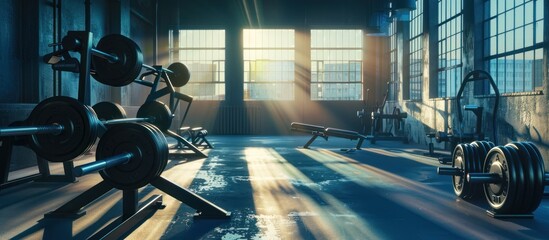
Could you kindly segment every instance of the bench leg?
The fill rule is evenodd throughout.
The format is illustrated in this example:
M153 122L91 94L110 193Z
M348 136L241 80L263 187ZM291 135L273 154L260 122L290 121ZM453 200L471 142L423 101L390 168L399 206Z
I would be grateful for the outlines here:
M209 139L204 138L204 141L208 147L209 148L213 148L213 145L207 140Z
M358 150L361 150L361 146L364 140L364 138L359 138L358 142L356 146L357 151Z
M179 142L180 142L192 151L197 155L201 157L207 158L208 156L202 152L191 143L184 138L180 136L180 135L176 133L171 131L172 130L167 130L165 133L170 136L174 138Z
M315 134L315 135L312 136L311 139L302 147L308 149L310 145L310 143L311 145L313 141L314 143L314 140L319 136Z

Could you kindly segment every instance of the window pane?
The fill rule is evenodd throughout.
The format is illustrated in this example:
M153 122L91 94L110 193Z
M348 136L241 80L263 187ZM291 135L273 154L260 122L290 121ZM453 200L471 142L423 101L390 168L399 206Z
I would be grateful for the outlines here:
M438 71L438 97L453 97L456 93L457 87L461 82L462 61L461 57L462 45L462 39L461 35L462 29L462 0L452 1L454 0L438 0L438 8L444 8L444 6L452 6L451 14L439 20L438 28L439 32L438 47L439 45L439 53L438 58L439 62ZM505 29L499 26L501 20L499 20L484 24L492 24L490 30L493 28L497 28L502 31Z
M311 42L317 43L311 49L311 65L316 67L311 67L311 74L316 77L311 79L311 100L362 100L362 30L311 30Z
M497 35L497 40L491 39L488 44L491 46L484 46L491 51L484 51L484 57L492 75L497 81L500 92L516 92L531 91L542 82L541 73L541 67L536 67L540 64L541 58L542 47L539 43L543 42L543 1L539 0L519 1L513 1L507 0L503 1L487 0L490 4L490 16L484 18L484 24L490 24L489 31L484 31L484 38L489 38L490 36ZM493 19L497 19L497 29L493 29L494 23ZM526 49L530 49L536 45L535 51L526 51ZM495 5L497 5L497 12L492 11ZM497 68L493 61L497 59ZM539 56L535 53L540 52Z
M223 100L225 96L224 86L225 46L224 38L225 34L225 30L179 30L178 48L170 47L170 62L180 62L185 64L191 73L190 81L183 87L178 90L184 93L193 96L195 100ZM178 58L173 57L176 51Z
M244 63L250 65L244 71L244 75L249 76L244 79L244 100L294 100L294 93L294 47L295 45L294 30L280 29L243 29L244 41Z

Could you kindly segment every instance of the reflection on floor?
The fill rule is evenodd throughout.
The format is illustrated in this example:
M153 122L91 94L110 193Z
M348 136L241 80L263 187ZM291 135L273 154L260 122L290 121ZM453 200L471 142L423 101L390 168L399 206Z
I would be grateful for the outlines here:
M127 237L127 239L353 239L506 239L548 238L549 234L549 203L545 199L535 213L535 219L494 219L486 216L484 200L469 202L457 200L452 191L450 177L436 175L436 167L440 164L435 159L422 156L425 146L405 145L394 142L379 142L375 145L364 144L364 150L346 151L340 147L353 147L355 143L348 140L336 139L315 142L313 149L296 148L307 141L307 137L295 136L279 137L218 136L210 138L216 148L210 151L208 158L194 161L171 160L162 176L198 194L232 213L230 220L213 220L193 219L193 209L164 194L165 209L158 211ZM45 238L58 239L60 235L81 239L93 234L121 214L120 191L112 191L86 208L87 214L75 220L62 221L43 220L43 214L54 209L100 181L99 173L80 178L77 183L66 184L46 183L29 183L0 191L0 239L40 239ZM161 192L150 186L140 189L141 200Z

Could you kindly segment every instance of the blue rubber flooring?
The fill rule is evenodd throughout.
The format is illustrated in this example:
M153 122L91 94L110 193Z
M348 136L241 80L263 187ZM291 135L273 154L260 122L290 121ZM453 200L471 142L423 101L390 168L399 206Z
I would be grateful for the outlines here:
M158 211L128 235L125 239L547 239L549 235L549 203L545 198L531 219L506 218L502 219L491 218L486 213L487 205L484 199L465 201L457 198L453 192L450 177L436 175L436 166L442 166L436 159L423 156L427 146L384 141L373 144L365 142L362 150L352 150L357 141L333 138L326 141L318 138L309 149L297 148L307 142L308 136L210 136L210 140L216 148L209 150L207 159L170 159L163 176L188 189L231 214L230 219L205 219L193 217L195 210L149 185L141 189L139 196L143 198L153 193L163 194L167 208ZM72 224L62 225L69 229L52 231L47 223L42 223L41 217L102 179L97 174L73 184L29 183L0 192L0 239L85 238L120 214L120 193L111 193L87 208L88 214ZM24 209L21 202L32 198L31 207ZM47 194L52 191L64 192L68 194Z

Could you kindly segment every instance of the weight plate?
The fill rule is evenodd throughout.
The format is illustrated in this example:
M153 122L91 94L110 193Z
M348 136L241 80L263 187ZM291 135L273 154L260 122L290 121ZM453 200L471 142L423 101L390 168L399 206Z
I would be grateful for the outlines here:
M182 87L186 85L190 79L190 72L184 63L177 62L170 64L167 68L173 72L173 73L166 72L170 81L174 87Z
M533 199L535 184L535 175L531 158L530 154L528 150L521 142L514 142L506 145L512 147L516 149L519 156L519 161L522 165L524 176L524 183L522 186L524 189L524 193L520 197L522 201L521 206L516 209L517 213L527 213L531 207Z
M513 206L507 211L504 213L519 213L524 210L522 210L523 199L525 192L525 172L522 165L518 151L514 147L508 146L503 147L508 150L511 155L513 159L513 163L515 164L516 182L515 188L516 193L508 197L514 197Z
M538 149L533 143L529 142L522 142L523 146L529 151L530 155L533 169L534 177L534 190L531 204L528 212L532 212L538 208L544 196L544 187L545 189L544 181L544 177L545 171L543 159Z
M452 181L455 194L459 197L466 199L471 197L471 184L465 180L466 176L470 171L470 159L471 157L470 152L470 148L464 144L458 144L455 148L452 155L452 166L459 169L464 173L461 175L457 175L452 177Z
M142 122L141 124L149 129L156 134L154 134L154 135L157 142L160 143L166 143L157 145L159 146L158 152L163 153L159 158L161 161L160 160L161 165L158 169L156 176L160 176L166 167L169 153L168 144L167 146L167 141L164 135L157 127L150 123Z
M481 172L482 170L482 165L484 161L486 155L488 151L485 147L486 146L479 141L473 141L470 145L474 148L476 153L476 157L474 159L475 172Z
M49 161L58 162L68 161L73 159L88 151L95 142L97 137L98 127L97 120L95 113L77 100L69 97L59 96L49 98L39 103L32 111L27 121L29 125L36 126L58 124L64 126L64 130L59 134L55 135L51 134L40 134L32 135L29 142L31 148L38 155Z
M473 145L477 145L481 151L477 160L478 160L477 165L480 173L481 171L482 173L482 168L487 154L490 150L492 148L495 146L492 142L486 141L476 141L472 142Z
M143 122L140 124L146 127L155 133L154 135L157 142L162 143L162 142L166 142L166 147L167 145L167 141L164 135L157 127L152 124L145 122ZM167 164L168 157L169 153L169 151L163 149L164 144L161 144L159 149L159 153L160 152L166 153L162 155L160 159L161 159L162 166L158 169L157 176L160 176L164 170ZM168 149L167 146L166 149Z
M480 165L481 160L481 155L484 148L478 148L480 147L476 144L463 144L467 147L469 154L467 160L470 167L469 171L466 173L478 173L482 171L482 167ZM475 198L482 196L482 187L478 184L472 184L468 183L470 186L470 193L468 198L472 199Z
M509 211L513 207L516 191L517 180L514 160L513 157L506 147L497 146L491 149L488 153L483 166L483 173L497 173L501 177L501 182L497 183L491 183L483 184L486 200L487 198L488 203L493 210L498 213L504 213Z
M96 157L98 160L117 155L130 152L133 156L128 163L100 171L100 175L113 186L119 189L125 190L136 189L144 186L157 177L162 168L164 159L168 150L166 141L159 141L158 134L146 126L140 123L122 123L111 126L100 140L97 147Z
M92 107L96 114L99 120L104 121L109 120L126 118L127 116L126 112L122 106L116 103L110 102L105 102L107 101L103 102L100 102L96 104Z
M171 125L172 121L172 116L171 111L167 105L161 102L154 100L156 101L150 101L143 104L138 110L136 116L139 118L152 118L151 123L157 127L163 132L169 129Z
M96 80L106 85L118 87L127 85L133 82L140 74L143 62L143 58L142 53L138 45L132 40L122 35L116 34L112 34L101 38L97 45L96 49L105 53L116 55L119 61L113 62L95 55L92 55L92 62L94 67L95 73L93 76Z

